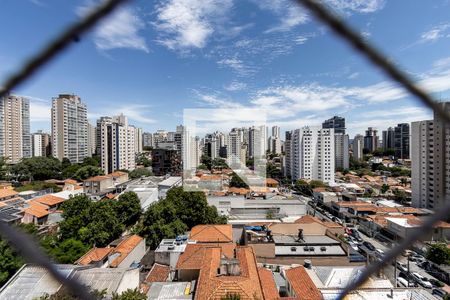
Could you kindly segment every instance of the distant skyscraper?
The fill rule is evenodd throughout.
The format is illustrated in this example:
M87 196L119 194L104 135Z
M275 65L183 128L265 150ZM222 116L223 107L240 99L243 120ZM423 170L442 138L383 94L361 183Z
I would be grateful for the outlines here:
M340 133L345 134L346 127L345 126L345 118L336 116L333 117L323 122L322 127L323 128L334 128L334 133Z
M273 126L272 129L272 136L277 138L281 138L281 130L279 126Z
M80 97L75 95L61 94L57 97L53 98L51 111L52 117L52 148L53 156L61 160L64 158L68 158L73 163L81 163L83 159L89 156L88 143L88 125L86 104L82 103Z
M335 145L333 129L323 129L319 127L311 127L308 126L292 131L291 142L291 152L290 156L291 160L290 164L291 168L291 177L293 180L306 179L320 180L326 182L334 182L335 162Z
M366 130L366 133L364 137L364 148L371 152L372 152L379 148L379 138L377 135L377 131L376 129L372 127L368 127L368 130Z
M97 118L96 131L96 154L99 155L100 155L101 149L101 124L104 122L111 122L112 120L112 118L108 116L103 116L98 119Z
M338 168L344 169L344 170L349 168L349 136L346 134L341 133L337 133L336 135L335 133L335 167Z
M91 156L95 154L97 149L97 132L96 127L95 127L88 122L87 132L88 134L88 155Z
M397 158L404 159L409 159L410 155L410 125L407 123L401 123L403 124L398 124L394 129L394 145L395 155Z
M144 132L143 135L143 146L146 147L154 147L153 134L148 132Z
M412 175L411 179L412 195L412 205L415 207L432 209L437 210L443 207L450 198L450 128L441 118L438 114L434 114L434 120L421 121L412 123L411 129L411 167ZM450 102L441 103L447 113L450 112Z
M362 160L363 158L364 139L363 135L357 134L354 138L352 142L352 150L353 158L356 160Z
M388 129L382 132L383 148L383 150L394 149L394 145L395 133L394 129L391 127L388 128Z
M6 157L8 162L14 164L19 162L23 158L31 157L31 152L30 117L29 99L12 95L8 95L0 99L0 157Z
M50 135L41 131L32 134L32 155L35 157L45 157L51 155L51 152Z
M135 128L135 149L136 153L142 153L143 151L143 133L142 128Z
M249 157L261 159L265 157L267 145L266 130L266 126L262 125L264 126L254 126L250 128L249 128L248 151ZM245 145L245 143L246 142L241 139L241 140ZM242 131L238 132L242 134Z
M121 169L134 170L136 166L135 160L136 148L135 150L136 142L135 144L136 128L133 126L129 126L127 118L123 114L110 118L103 118L103 122L100 122L101 140L101 149L100 154L102 170L106 173L110 173Z
M227 161L230 166L244 164L245 166L246 160L245 153L242 152L243 146L242 140L238 129L234 129L228 134L227 145Z
M292 140L292 134L290 131L286 131L285 136L285 149L285 153L283 162L283 166L284 176L290 178L292 174L292 170L291 165L292 161L291 152L292 143L291 138Z

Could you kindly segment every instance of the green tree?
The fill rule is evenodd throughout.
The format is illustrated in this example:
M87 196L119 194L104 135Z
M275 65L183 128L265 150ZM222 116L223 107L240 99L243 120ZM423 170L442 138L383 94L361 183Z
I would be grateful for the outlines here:
M78 164L74 164L68 166L62 170L62 178L66 179L71 178L75 178L75 175L79 169L83 167L82 165Z
M24 262L17 252L12 248L6 240L0 238L0 287L24 264Z
M205 165L210 171L212 166L212 161L211 157L210 157L206 155L202 155L201 158L201 164Z
M0 157L0 180L5 180L7 176L6 175L8 171L7 165L6 162L6 158L4 157Z
M71 161L66 157L64 157L61 162L61 166L63 170L64 169L70 166L71 166Z
M147 296L146 295L142 293L136 288L137 289L128 289L119 295L114 293L112 299L113 300L146 300L147 298Z
M51 157L33 157L29 158L24 158L18 163L12 166L10 170L12 176L17 180L38 180L57 179L61 178L61 164L59 160L55 158Z
M229 185L231 187L244 188L248 188L249 186L236 174L234 172L230 180Z
M86 179L91 177L100 175L104 175L104 174L103 170L97 167L91 166L92 165L88 165L80 168L76 171L73 177L73 178L77 180L82 181Z
M141 178L142 176L146 177L148 176L152 176L153 174L149 169L145 168L137 168L130 172L129 175L131 179Z
M208 205L205 194L201 192L185 192L182 187L169 189L165 199L156 202L151 205L144 214L140 226L139 233L146 238L147 242L153 250L155 249L163 238L173 238L180 234L182 234L194 226L200 224L222 224L226 222L226 218L219 216L216 208Z
M142 211L140 201L136 193L134 192L126 192L121 194L118 199L114 206L117 215L121 223L123 223L126 227L134 224L139 220Z
M82 166L89 166L100 167L100 156L96 155L97 156L88 157L84 158L82 164Z
M435 263L440 265L442 264L449 265L450 263L450 250L447 246L446 244L441 243L437 244L431 245L426 253L426 258Z
M52 240L54 244L50 243L50 239L44 239L43 246L47 251L48 254L55 259L58 263L67 264L72 264L89 250L90 246L84 244L80 241L73 238L70 238L59 243L56 240ZM44 242L48 240L48 243ZM46 244L48 247L47 249Z
M142 165L146 168L151 166L152 165L152 161L143 153L141 153L136 156L136 164L138 165Z
M58 185L54 183L50 183L42 181L33 181L31 182L14 188L17 192L28 191L32 190L35 191L44 190L49 188L53 189L53 192L58 192L62 190Z
M389 185L385 184L383 184L381 188L381 193L384 194L389 190Z
M228 166L225 160L226 159L220 158L214 158L216 159L212 160L211 164L211 168L228 168Z
M292 188L296 191L301 194L309 196L312 196L313 194L312 188L310 186L305 180L297 180Z
M402 204L404 204L407 200L407 195L405 191L397 189L396 189L393 191L394 195L394 200Z
M269 178L280 179L282 178L282 174L281 169L277 167L272 163L267 163L266 172L266 176Z

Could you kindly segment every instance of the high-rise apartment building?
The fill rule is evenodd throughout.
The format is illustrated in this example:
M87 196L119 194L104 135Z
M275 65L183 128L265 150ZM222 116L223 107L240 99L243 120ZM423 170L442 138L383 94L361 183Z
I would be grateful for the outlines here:
M368 131L367 129L364 138L364 148L368 150L370 152L372 152L379 148L379 136L378 138L377 133L378 132L376 129L372 127L368 127Z
M88 122L87 130L88 138L88 155L91 156L95 154L96 154L97 148L97 132L96 127L95 127Z
M0 156L8 158L8 163L17 163L24 157L31 157L31 138L30 134L29 107L29 101L25 98L13 95L8 95L1 99L0 100Z
M142 153L143 151L143 133L142 128L135 128L135 149L136 153Z
M281 154L282 150L282 146L281 139L278 137L271 136L268 140L268 146L269 146L268 150L270 153L277 154Z
M446 201L450 201L450 128L441 118L437 113L432 120L421 121L412 123L411 130L411 161L412 165L411 169L412 173L411 183L412 191L412 205L415 207L432 209L437 210L443 207ZM447 112L450 112L450 102L446 102L441 104Z
M0 157L6 157L8 163L18 163L23 158L31 157L32 151L30 129L30 115L29 100L25 98L13 95L8 95L0 99Z
M88 140L88 129L87 110L86 106L77 95L61 94L57 97L53 98L51 111L52 119L52 155L60 160L67 158L73 163L81 163L85 157L89 157Z
M362 160L363 158L364 139L363 135L357 134L354 138L352 142L352 147L351 145L352 151L352 155L353 159L358 160Z
M334 138L335 140L335 168L348 169L349 167L349 136L346 134L340 133L336 133Z
M127 117L122 114L111 118L104 118L102 122L98 123L100 126L101 135L100 144L101 145L100 149L101 167L105 173L110 173L121 169L132 170L136 168L135 158L136 152L135 145L136 127L128 125Z
M322 123L322 128L333 128L335 133L340 133L345 134L346 127L345 126L345 118L336 116L334 116L334 117L327 120Z
M401 159L409 159L410 155L410 125L407 123L402 123L397 125L394 129L394 143L395 157Z
M395 133L394 128L390 127L386 130L382 131L383 150L394 149L394 145Z
M143 147L154 147L153 134L148 132L144 132L143 135Z
M38 132L32 134L32 156L35 157L46 157L50 155L51 155L51 146L50 139L51 141L50 135L39 130Z
M108 116L103 116L98 119L97 118L96 127L96 154L99 155L100 155L101 149L101 124L104 122L111 122L112 120L112 118Z
M246 155L247 149L245 144L243 144L241 132L239 129L235 128L228 134L227 145L227 162L229 166L245 165L246 161Z
M265 157L267 145L266 126L262 125L263 126L253 126L249 128L248 135L248 156L252 158L261 159ZM239 131L241 137L241 141L245 144L244 133L246 131Z
M278 126L273 126L272 129L272 136L276 138L281 138L281 128Z
M334 129L324 129L320 127L312 126L307 126L293 131L292 132L291 139L290 156L291 160L290 164L291 168L291 177L293 180L304 179L320 180L326 182L334 182L335 162L335 142Z
M286 131L285 134L285 139L284 148L285 154L283 160L283 176L291 178L292 170L291 164L292 162L291 152L292 142L292 134L290 131Z

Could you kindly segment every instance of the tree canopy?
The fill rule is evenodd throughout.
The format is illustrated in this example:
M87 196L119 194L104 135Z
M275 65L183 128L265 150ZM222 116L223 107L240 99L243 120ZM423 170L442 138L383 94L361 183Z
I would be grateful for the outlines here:
M243 179L238 176L237 174L233 173L231 178L229 184L230 187L243 188L248 188L249 186L245 183Z
M10 172L12 177L16 180L46 180L51 178L60 179L61 177L61 163L58 159L51 157L33 157L29 158L24 158L18 163L10 167Z
M426 258L435 263L440 265L441 264L449 265L450 263L450 250L447 246L446 244L440 243L439 244L435 244L430 246L426 254Z
M149 169L145 168L137 168L135 169L129 173L130 178L133 179L139 178L143 176L152 176L153 174Z
M208 205L205 194L201 192L186 192L180 187L169 189L165 199L159 201L152 204L144 214L139 232L141 236L144 236L152 249L155 249L163 238L173 238L185 232L194 226L200 224L222 224L226 222L226 218L219 216L216 208Z

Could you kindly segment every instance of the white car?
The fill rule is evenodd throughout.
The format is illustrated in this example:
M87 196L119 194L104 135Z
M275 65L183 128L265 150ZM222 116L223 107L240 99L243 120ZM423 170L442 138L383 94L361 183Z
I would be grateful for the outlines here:
M384 255L384 251L380 249L376 249L375 252L377 256L382 257Z
M405 278L399 277L397 279L397 287L408 287L408 282ZM409 287L414 287L414 283L413 282L409 282Z
M425 277L416 272L413 272L412 274L413 278L417 281L418 285L419 283L422 287L427 288L431 288L433 287L430 281Z
M353 250L358 251L359 250L357 244L355 244L355 243L350 241L349 244L349 245Z

